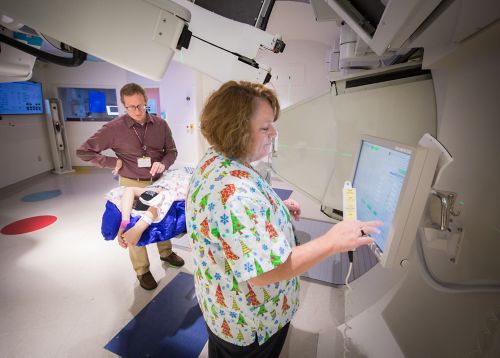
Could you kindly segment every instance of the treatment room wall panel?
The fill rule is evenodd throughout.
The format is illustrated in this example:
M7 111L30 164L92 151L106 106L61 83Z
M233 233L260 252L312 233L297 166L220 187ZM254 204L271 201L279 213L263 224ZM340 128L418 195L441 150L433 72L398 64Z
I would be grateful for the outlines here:
M396 82L388 86L386 82L383 87L336 95L334 90L322 96L295 105L284 110L278 123L279 135L277 156L273 158L273 168L286 179L327 206L341 210L341 189L345 180L349 180L352 174L353 154L358 148L360 135L365 134L386 138L409 144L415 145L424 133L436 134L436 109L433 85L431 79L407 83Z

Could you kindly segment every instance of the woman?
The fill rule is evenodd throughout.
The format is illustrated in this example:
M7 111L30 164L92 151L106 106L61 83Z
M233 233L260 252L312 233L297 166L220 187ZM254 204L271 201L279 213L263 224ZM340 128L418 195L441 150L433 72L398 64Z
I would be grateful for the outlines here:
M259 84L229 81L209 97L201 117L201 132L212 146L203 157L190 182L186 204L186 218L195 264L195 283L197 298L208 327L210 357L278 357L286 337L289 324L299 305L299 275L331 255L371 243L371 239L361 233L375 233L380 222L345 221L335 225L324 235L303 245L295 246L290 216L290 211L297 219L301 210L295 202L283 202L263 178L249 164L266 156L277 133L273 125L280 112L278 100L272 91Z

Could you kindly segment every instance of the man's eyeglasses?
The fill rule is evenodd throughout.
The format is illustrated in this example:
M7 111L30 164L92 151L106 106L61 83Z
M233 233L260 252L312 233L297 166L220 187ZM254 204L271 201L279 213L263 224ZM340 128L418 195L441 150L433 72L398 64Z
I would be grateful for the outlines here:
M135 105L125 106L125 108L128 112L132 112L138 110L142 112L146 110L147 109L147 105L143 104L139 104L141 105Z

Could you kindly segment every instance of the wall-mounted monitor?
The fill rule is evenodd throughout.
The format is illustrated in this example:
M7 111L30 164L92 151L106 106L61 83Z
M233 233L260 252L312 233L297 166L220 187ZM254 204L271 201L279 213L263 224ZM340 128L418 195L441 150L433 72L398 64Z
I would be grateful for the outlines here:
M66 121L109 121L115 118L119 113L117 103L116 89L112 88L76 88L58 87L58 95L62 103L64 115Z
M430 190L439 157L439 152L431 149L411 146L388 140L369 136L363 136L356 160L352 184L357 194L357 216L359 221L380 220L385 223L380 229L380 233L371 235L375 242L372 248L383 267L394 267L405 263L410 252Z
M114 105L106 105L106 113L111 116L119 115L119 110L118 106Z
M44 113L43 97L41 83L26 81L24 82L12 82L0 83L0 115L17 115L40 114Z

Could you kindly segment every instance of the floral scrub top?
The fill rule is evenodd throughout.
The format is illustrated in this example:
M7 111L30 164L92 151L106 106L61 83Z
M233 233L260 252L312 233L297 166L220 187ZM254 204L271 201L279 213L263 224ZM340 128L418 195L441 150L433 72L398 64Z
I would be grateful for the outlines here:
M230 159L210 148L202 159L191 180L186 201L186 212L187 228L194 257L196 295L206 322L211 331L222 339L236 345L245 346L253 343L257 336L259 346L291 320L299 305L299 278L296 277L261 287L252 286L247 281L252 278L277 267L287 260L295 243L289 212L285 205L269 185L258 173L235 160Z

